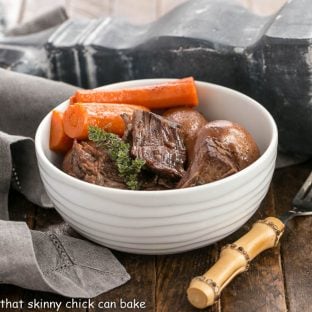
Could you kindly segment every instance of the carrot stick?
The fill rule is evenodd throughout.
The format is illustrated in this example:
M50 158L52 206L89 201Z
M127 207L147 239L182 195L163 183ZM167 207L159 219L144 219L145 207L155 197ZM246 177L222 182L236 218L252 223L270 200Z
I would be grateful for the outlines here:
M103 103L77 103L74 105L69 105L66 111L65 111L63 123L65 132L69 137L84 140L88 138L88 130L89 126L96 126L105 130L105 131L114 133L119 135L123 135L125 128L125 122L121 115L126 114L131 116L136 109L148 111L150 110L148 108L136 105Z
M73 140L66 135L64 131L63 124L63 113L58 111L53 111L52 114L51 121L50 134L50 138L49 145L50 149L56 152L65 153L72 148Z
M174 107L183 105L192 107L198 105L198 99L193 77L190 77L181 79L171 82L148 86L117 90L78 90L71 99L71 102L80 102L87 103L85 102L108 103L125 103L145 106L151 109L158 109Z

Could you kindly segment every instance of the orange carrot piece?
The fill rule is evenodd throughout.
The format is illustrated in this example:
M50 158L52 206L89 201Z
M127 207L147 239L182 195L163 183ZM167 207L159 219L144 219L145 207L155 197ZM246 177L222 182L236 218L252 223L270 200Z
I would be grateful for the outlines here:
M50 134L50 138L49 145L50 149L56 152L65 153L72 148L73 140L66 135L64 131L63 124L63 113L58 111L53 111L52 114L51 121Z
M75 103L76 101L75 100L75 96L74 95L70 97L69 100L69 105L71 105Z
M105 131L114 133L122 136L125 129L125 122L121 115L126 114L132 116L134 110L142 110L149 111L148 108L136 105L124 104L98 103L77 103L74 105L69 105L64 114L64 118L63 123L65 132L69 137L84 140L88 138L88 130L89 126L96 126L105 130Z
M190 77L181 79L171 82L148 86L117 90L78 90L71 99L72 102L77 102L84 103L88 102L105 103L125 103L145 106L151 109L158 109L174 107L183 105L184 106L189 106L193 107L198 105L198 100L197 93L193 77Z

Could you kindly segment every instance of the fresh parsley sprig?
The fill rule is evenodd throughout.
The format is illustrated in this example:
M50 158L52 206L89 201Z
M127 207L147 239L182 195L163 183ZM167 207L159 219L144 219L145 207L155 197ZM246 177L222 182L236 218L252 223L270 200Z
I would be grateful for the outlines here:
M107 132L98 127L90 126L88 130L88 136L91 141L95 142L97 146L102 148L106 150L111 158L115 163L117 167L119 174L124 180L127 185L130 189L134 190L139 188L138 176L141 170L145 163L145 161L140 159L132 159L130 156L130 144L123 141L120 137L115 134Z

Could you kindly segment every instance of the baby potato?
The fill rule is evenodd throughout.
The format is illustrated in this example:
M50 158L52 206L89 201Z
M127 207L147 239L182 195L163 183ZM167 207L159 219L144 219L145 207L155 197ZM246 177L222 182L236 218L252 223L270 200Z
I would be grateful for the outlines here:
M193 108L185 107L178 107L174 108L168 110L164 112L163 116L170 120L175 122L181 126L182 133L184 140L188 153L190 159L190 154L193 149L193 145L196 139L198 131L208 123L204 116Z

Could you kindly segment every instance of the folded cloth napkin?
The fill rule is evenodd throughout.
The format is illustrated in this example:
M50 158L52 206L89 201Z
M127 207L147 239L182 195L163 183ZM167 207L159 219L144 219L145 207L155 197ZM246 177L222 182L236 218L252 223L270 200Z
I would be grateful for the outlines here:
M53 233L34 231L30 231L24 222L0 221L0 246L2 255L0 258L0 282L14 284L25 288L57 293L71 297L90 298L116 287L126 282L130 278L125 270L108 249L100 247L89 242L62 235L57 235Z
M64 296L90 298L123 284L130 278L125 269L108 249L101 247L90 242L50 232L30 231L25 222L17 222L9 221L8 202L8 194L10 186L14 187L32 202L43 207L52 207L51 203L41 182L37 166L33 138L37 127L44 116L54 107L70 96L76 88L66 84L4 70L0 68L0 220L0 251L0 282L14 284L26 288L58 293Z

